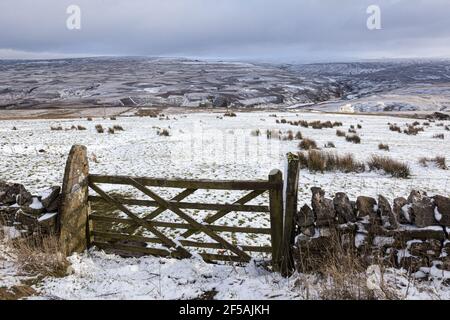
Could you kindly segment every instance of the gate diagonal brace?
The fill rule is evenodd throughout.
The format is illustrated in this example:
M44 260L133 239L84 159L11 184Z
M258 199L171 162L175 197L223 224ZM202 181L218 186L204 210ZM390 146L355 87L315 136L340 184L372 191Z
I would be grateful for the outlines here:
M252 259L248 254L230 243L215 233L210 229L206 226L201 224L178 208L167 201L160 197L149 189L132 178L129 178L131 185L150 197L155 201L162 207L168 209L173 212L181 218L186 221L196 229L203 232L216 241L221 244L227 249L234 253L243 259L244 261L248 262Z

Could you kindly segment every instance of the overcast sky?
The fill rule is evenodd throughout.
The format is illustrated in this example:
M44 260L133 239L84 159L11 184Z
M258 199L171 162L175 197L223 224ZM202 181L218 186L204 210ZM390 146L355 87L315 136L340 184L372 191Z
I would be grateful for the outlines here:
M450 57L450 0L196 0L0 0L0 58L54 57L100 55L186 56L190 57L230 59L252 59L302 61L423 57ZM81 7L81 30L68 30L66 26L67 15L66 10L71 3ZM371 3L381 7L381 30L368 30L366 9Z

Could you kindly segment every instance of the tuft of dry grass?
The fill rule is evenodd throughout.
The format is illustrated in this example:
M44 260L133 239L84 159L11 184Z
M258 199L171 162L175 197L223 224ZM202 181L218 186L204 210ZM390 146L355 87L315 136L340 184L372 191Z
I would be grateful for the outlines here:
M302 140L303 138L303 136L301 132L300 131L297 131L296 135L295 133L295 140Z
M432 138L437 139L444 139L445 138L444 134L436 134L432 136L434 137Z
M256 136L257 137L261 136L261 131L258 129L254 130L252 130L251 133L252 136Z
M361 142L361 138L356 134L352 134L354 135L347 135L346 137L346 141L351 142L356 144L360 144Z
M67 269L69 265L65 255L62 253L61 246L58 236L54 234L35 234L28 236L24 236L12 239L9 238L5 238L5 245L11 249L11 257L15 260L16 264L19 268L19 271L25 275L33 276L41 278L50 276L55 277L60 277L66 275ZM3 237L1 233L3 222L0 220L0 236Z
M285 136L283 136L283 140L286 141L290 141L294 140L294 133L290 130L288 131L287 132Z
M416 135L420 132L423 132L424 130L424 128L423 127L419 127L410 125L408 125L407 129L406 129L402 132L408 135Z
M401 128L395 124L390 124L389 126L389 130L392 131L401 133Z
M281 131L279 130L266 130L266 135L267 139L280 139L280 137Z
M227 117L237 117L237 114L233 112L229 111L227 112L222 116Z
M52 126L50 127L51 131L62 131L63 129L63 127L61 126Z
M77 125L77 130L82 131L86 130L86 127L85 127L81 125Z
M373 259L380 268L380 274L381 278L380 285L381 293L370 290L367 284L367 271L369 266L368 262L356 248L344 240L347 238L353 239L351 234L343 232L333 228L329 228L329 237L321 237L317 239L297 245L297 249L294 253L298 274L310 274L317 277L317 288L320 299L335 300L349 300L398 299L393 290L388 288L382 280L384 269L389 266L388 264L377 257Z
M316 141L308 138L304 138L299 144L298 146L299 148L304 150L317 149L317 145Z
M324 147L327 148L336 148L335 144L332 142L330 141L326 143Z
M111 120L115 121L116 120L118 119L114 116L111 116L110 119Z
M113 128L115 131L124 131L123 127L120 125L114 125Z
M345 173L356 172L356 173L365 171L365 165L361 162L356 161L352 154L348 154L340 156L336 153L332 152L327 152L314 150L310 150L306 153L303 152L299 153L299 158L301 167L306 168L313 172L338 171L344 172Z
M169 137L170 135L170 131L167 129L161 129L163 130L158 130L157 133L157 135L162 136L164 136Z
M378 148L380 150L390 151L390 148L388 144L379 143Z
M392 177L399 178L409 178L411 174L410 168L407 164L393 159L389 157L373 155L368 162L369 170L382 170L386 173L391 175Z
M428 164L431 162L435 164L436 166L437 167L441 169L446 170L448 169L446 162L446 158L443 156L437 156L434 158L429 158L423 157L419 159L419 164L420 164L424 167L428 167Z
M308 122L305 120L301 120L298 122L299 126L306 128L310 127L309 126Z
M159 112L155 110L141 109L139 109L136 113L137 116L142 117L147 116L151 118L157 118L159 114Z
M343 131L338 129L337 131L336 129L336 135L339 137L345 137L346 135L347 134Z
M112 127L108 128L108 133L111 134L115 134L115 132L114 128L110 128Z
M101 124L97 124L95 127L95 128L98 134L99 133L104 133L104 129L102 125Z

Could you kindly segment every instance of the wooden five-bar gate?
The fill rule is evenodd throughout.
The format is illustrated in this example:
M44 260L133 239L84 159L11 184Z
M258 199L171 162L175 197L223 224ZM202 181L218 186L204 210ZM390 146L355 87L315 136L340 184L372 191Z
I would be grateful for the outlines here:
M206 261L249 262L255 252L271 255L273 269L285 273L292 268L291 248L293 241L293 220L297 207L298 159L292 155L288 156L287 180L285 184L280 170L272 170L266 180L248 181L189 180L185 179L158 179L146 177L115 176L90 174L85 146L73 146L67 162L63 186L63 198L60 217L61 239L66 249L66 253L83 250L87 247L92 246L114 251L179 258L188 258L198 254ZM219 224L220 219L233 212L265 213L270 220L270 228L232 226ZM199 190L223 190L244 191L245 195L232 203L209 203L189 202L184 200ZM242 245L230 243L222 233L241 233L270 236L270 245ZM132 187L145 195L147 199L136 199L106 192L103 185L118 185ZM183 189L175 196L167 200L149 187ZM190 208L214 213L201 220L188 213ZM266 193L269 194L269 203L265 205L252 205L248 203ZM176 216L178 222L170 222L160 219L164 212L170 212ZM150 208L144 213L137 213L129 208L135 206ZM210 240L193 240L191 236L204 233ZM179 231L179 235L175 237L167 229ZM93 210L101 204L105 210ZM112 211L120 211L121 215L113 215ZM146 230L136 235L137 229Z

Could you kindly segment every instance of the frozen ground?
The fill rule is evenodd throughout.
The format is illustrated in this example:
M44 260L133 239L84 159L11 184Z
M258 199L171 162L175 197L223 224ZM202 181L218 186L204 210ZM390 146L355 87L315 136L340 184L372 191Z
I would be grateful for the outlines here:
M271 273L251 263L244 267L208 264L198 259L181 260L150 257L124 259L114 255L109 255L99 251L91 250L83 254L70 256L69 275L61 278L48 277L32 287L37 293L29 299L109 299L195 299L207 296L217 299L322 299L333 286L326 280L314 275L296 274L288 278L283 278L278 274ZM429 280L425 281L415 280L402 271L390 269L381 274L376 266L370 266L367 271L359 290L370 292L379 299L388 298L384 292L390 292L389 298L401 299L421 299L450 300L450 292L445 282L450 278L450 274L434 269L423 268L423 273L429 274ZM0 254L0 288L8 288L14 285L19 285L24 276L19 276L12 257ZM2 244L0 253L7 249Z
M438 193L448 195L450 187L450 172L433 167L424 168L418 162L419 157L450 156L448 144L450 132L433 123L417 136L410 136L388 130L388 123L397 123L400 127L415 120L392 117L311 113L277 113L278 118L270 117L269 113L240 113L234 118L218 118L218 114L190 114L170 115L170 120L159 120L155 118L121 117L116 121L99 118L89 121L85 119L67 120L49 120L1 121L0 130L0 179L21 182L36 193L52 184L60 184L68 152L73 144L87 145L90 158L91 173L176 178L233 179L266 179L271 169L278 168L283 170L286 152L298 152L297 141L266 140L265 129L273 129L301 131L304 136L316 140L320 147L329 141L334 142L338 154L353 153L358 160L366 160L373 154L386 155L408 163L412 170L412 179L397 179L377 173L346 174L336 173L314 174L302 170L300 181L300 201L305 202L310 195L309 188L314 185L324 187L329 194L343 190L354 196L365 194L372 196L382 193L391 199L398 196L403 196L413 188L423 189L432 194ZM276 118L291 120L327 120L343 122L342 130L347 131L350 125L362 124L362 129L356 129L362 140L361 144L352 144L335 135L336 129L317 130L275 123ZM106 128L120 124L125 129L114 134L99 134L94 130L97 123ZM62 126L69 129L74 125L82 125L88 129L84 131L69 130L51 131L50 127ZM168 128L172 136L166 137L157 135L158 128ZM378 150L379 142L388 143L391 151L387 152ZM250 132L259 128L263 135L255 138ZM446 139L434 139L433 135L443 133ZM445 125L449 125L450 121L440 121Z
M387 122L397 123L400 127L415 120L392 117L311 113L278 113L276 118L266 113L239 113L236 118L222 117L217 114L190 114L170 115L168 120L124 116L115 121L107 119L43 120L1 121L0 130L0 179L22 183L34 193L38 193L50 185L61 183L65 163L70 146L76 143L88 146L91 173L177 178L232 179L266 179L270 170L275 168L284 169L285 153L298 150L298 141L266 140L265 129L302 131L304 137L315 139L321 147L330 140L335 143L337 153L352 153L360 160L366 160L373 154L383 154L408 163L413 171L411 179L395 179L377 172L354 174L335 173L315 174L301 170L299 204L308 203L311 196L309 188L315 185L324 188L329 196L339 191L346 191L353 199L359 195L375 196L381 193L390 199L408 194L411 189L425 190L429 193L450 196L450 172L433 166L425 168L418 164L419 157L450 156L448 145L449 132L433 123L415 137L389 131ZM70 258L73 274L60 279L48 278L38 288L43 298L155 299L195 298L208 291L217 290L216 298L247 299L289 299L320 298L320 286L306 275L296 275L289 279L283 279L252 264L245 267L206 264L199 260L170 260L151 257L124 259L95 251ZM437 275L433 282L409 284L406 276L391 270L390 283L401 298L416 298L449 299L448 292L441 284L441 280L449 275ZM277 118L291 120L342 121L345 132L351 125L361 124L362 128L357 130L363 140L359 145L350 143L335 135L336 128L317 130L275 123ZM268 214L230 214L221 220L222 224L259 227L270 227ZM7 251L2 246L0 260L0 287L14 285L18 278L12 277L17 271ZM225 203L235 201L242 193L234 192L204 191L195 193L186 200ZM264 245L269 239L228 235L234 243ZM105 128L120 124L126 131L98 134L95 129L95 124L102 124ZM50 127L62 126L69 129L73 125L83 125L87 130L73 130L51 131ZM104 189L144 197L128 188ZM378 151L379 142L389 143L391 152ZM159 190L159 194L167 198L180 190ZM170 129L171 137L157 135L158 128ZM207 213L193 210L190 214L199 219ZM267 203L267 197L254 199L253 204ZM259 128L263 134L259 137L252 136L251 132ZM435 133L444 133L445 140L432 138ZM173 221L174 217L165 212L163 219ZM433 274L438 270L424 270Z

